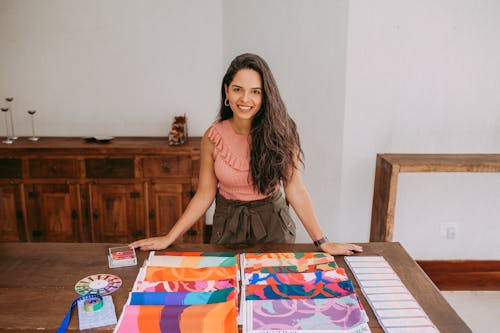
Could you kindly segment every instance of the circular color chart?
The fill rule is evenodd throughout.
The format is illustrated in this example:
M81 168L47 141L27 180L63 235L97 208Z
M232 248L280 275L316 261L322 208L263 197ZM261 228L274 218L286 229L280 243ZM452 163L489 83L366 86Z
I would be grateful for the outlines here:
M110 274L94 274L86 277L77 282L75 286L75 291L79 294L83 295L91 293L102 295L106 295L111 293L117 290L122 284L122 280L118 277L114 275Z

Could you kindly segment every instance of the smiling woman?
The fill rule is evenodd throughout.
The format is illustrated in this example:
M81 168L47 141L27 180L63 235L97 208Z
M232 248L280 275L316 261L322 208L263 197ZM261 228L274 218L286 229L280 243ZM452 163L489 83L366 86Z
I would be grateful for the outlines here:
M261 79L259 73L251 69L243 69L238 71L230 85L224 84L226 98L224 102L224 106L229 106L233 113L233 117L231 122L233 127L240 134L248 134L249 129L245 122L251 120L260 109L262 102L262 88Z
M140 240L129 245L146 250L156 250L168 247L200 218L215 200L216 204L211 243L231 245L249 245L267 243L290 243L295 241L296 226L290 215L288 203L292 206L315 245L322 250L334 254L351 254L362 251L361 247L353 244L330 243L322 231L312 207L310 196L302 180L300 167L303 162L303 154L295 122L289 116L273 76L266 62L259 56L252 54L242 54L233 60L223 78L218 121L206 131L202 141L200 163L200 175L198 189L184 213L167 235ZM282 196L282 184L286 199Z

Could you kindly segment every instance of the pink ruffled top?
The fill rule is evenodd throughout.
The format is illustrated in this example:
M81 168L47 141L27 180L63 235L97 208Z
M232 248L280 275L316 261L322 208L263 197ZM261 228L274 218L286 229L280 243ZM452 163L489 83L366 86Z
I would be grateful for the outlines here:
M237 134L232 127L229 120L225 120L212 126L208 134L208 138L214 143L214 169L218 182L219 193L226 199L244 201L260 200L268 197L260 193L254 189L251 180L249 163L250 159L250 135L245 135Z

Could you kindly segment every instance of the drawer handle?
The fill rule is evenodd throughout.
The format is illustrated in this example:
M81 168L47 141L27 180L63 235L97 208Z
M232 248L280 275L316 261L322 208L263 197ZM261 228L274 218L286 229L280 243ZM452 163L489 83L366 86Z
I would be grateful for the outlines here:
M99 217L99 212L96 208L93 213L93 217L94 219L98 219Z
M50 167L50 171L53 173L57 173L58 169L57 166L53 165Z
M199 233L195 230L193 229L189 229L191 230L188 230L187 234L190 236L195 236Z
M155 210L150 210L149 214L149 218L152 219L154 219L156 216Z
M169 171L170 173L171 169L168 165L169 164L164 163L162 166L163 171L168 173Z
M136 191L132 192L130 192L130 198L140 198L140 193Z
M74 210L76 209L72 210L71 214L71 218L74 220L76 220L78 218L78 214L76 210Z
M41 237L43 233L42 232L41 230L33 230L32 232L32 236L35 237Z

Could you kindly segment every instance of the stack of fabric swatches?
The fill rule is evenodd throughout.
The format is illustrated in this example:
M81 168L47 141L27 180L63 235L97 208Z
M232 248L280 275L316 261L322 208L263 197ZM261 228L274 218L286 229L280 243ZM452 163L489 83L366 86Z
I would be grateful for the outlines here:
M356 294L351 280L349 280L343 268L337 267L334 257L322 252L308 252L304 253L249 253L241 255L242 276L241 301L240 306L243 316L243 332L247 333L298 332L322 333L331 332L346 332L353 333L370 332L367 322L368 318Z
M114 333L160 333L164 332L185 333L195 332L200 333L231 333L238 332L237 317L238 269L238 257L233 253L183 252L152 252L145 264L140 270L127 303L124 307Z
M345 261L349 266L360 286L362 291L373 310L378 320L385 332L390 333L439 333L439 331L431 321L399 278L387 261L381 256L346 256Z

